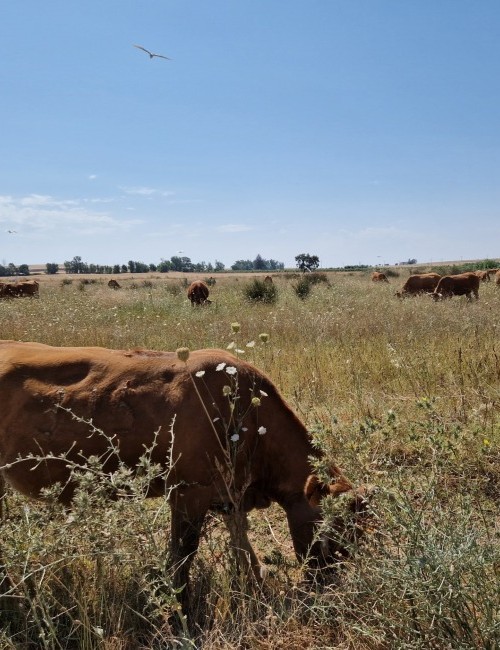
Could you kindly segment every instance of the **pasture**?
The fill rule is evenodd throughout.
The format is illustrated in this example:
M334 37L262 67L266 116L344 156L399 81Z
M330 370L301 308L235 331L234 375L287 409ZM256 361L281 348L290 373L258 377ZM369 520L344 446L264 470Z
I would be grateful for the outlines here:
M262 590L250 589L234 570L226 536L217 514L207 523L192 572L194 599L188 620L181 617L165 562L169 511L164 499L141 499L141 477L130 479L130 497L114 502L106 498L105 476L85 475L73 509L67 513L56 502L34 503L8 491L2 525L1 560L16 589L0 599L0 648L100 648L108 650L147 648L343 648L379 650L387 648L497 648L500 644L499 596L500 408L500 288L493 283L481 283L480 300L469 304L463 296L436 303L426 295L399 300L394 295L408 275L373 284L369 274L328 273L328 282L316 284L303 300L294 289L300 279L296 274L272 276L277 298L275 303L248 303L243 290L253 276L216 274L216 284L210 287L210 305L194 308L187 298L185 276L153 274L132 277L117 276L122 289L109 289L107 276L85 285L80 277L38 276L41 298L0 301L0 338L39 342L59 346L100 346L119 349L229 348L268 374L329 458L335 459L354 484L368 483L377 485L370 525L355 554L329 584L306 584L294 557L283 511L276 506L250 512L252 544L271 572ZM335 501L324 506L335 512Z

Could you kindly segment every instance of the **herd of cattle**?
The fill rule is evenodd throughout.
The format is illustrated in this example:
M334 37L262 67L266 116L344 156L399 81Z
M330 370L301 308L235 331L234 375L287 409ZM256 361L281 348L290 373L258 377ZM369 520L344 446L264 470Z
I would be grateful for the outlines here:
M0 340L0 497L4 480L29 497L39 498L45 489L57 482L64 487L59 499L70 504L75 488L69 468L91 455L105 459L105 471L114 472L118 468L116 455L108 453L110 439L119 451L122 462L134 472L147 449L152 449L152 462L164 466L165 474L151 482L146 496L169 495L171 510L170 561L182 606L189 604L189 569L199 542L202 525L210 510L223 513L240 566L260 581L265 573L248 539L247 513L254 508L266 508L276 501L285 512L296 556L305 561L310 575L349 554L349 546L362 529L372 488L367 486L354 487L330 459L329 481L323 482L314 472L313 458L322 459L303 423L298 419L269 378L253 366L223 350L200 350L185 354L147 350L110 350L102 348L54 347L37 343ZM435 299L460 295L479 298L479 283L494 273L496 284L500 286L500 269L446 276L430 273L410 276L396 295L432 294ZM323 521L321 499L350 492L349 518L339 516L330 524L338 534L335 540L319 535ZM39 282L30 280L13 283L0 282L0 298L38 297ZM234 421L233 403L226 396L228 377L238 374L238 412L242 417L234 431L223 424ZM210 304L207 283L195 280L187 289L192 306ZM384 273L376 272L371 279L376 282L388 282ZM89 434L89 422L107 435ZM117 280L109 280L108 287L120 289ZM167 424L175 422L175 438ZM230 451L237 443L238 453Z
M396 296L400 298L407 296L422 294L430 294L436 300L464 295L470 300L474 297L479 300L479 288L480 282L489 282L494 274L496 286L500 286L500 269L491 269L483 271L482 270L467 272L459 274L442 276L436 273L427 273L411 275L404 284L400 291L396 292ZM389 282L386 274L377 271L372 273L372 282Z
M436 273L426 273L410 275L396 296L400 298L407 296L421 294L431 294L435 300L456 296L465 295L469 301L473 296L478 300L480 282L490 282L493 275L496 285L500 287L500 269L493 269L472 271L459 274L442 276ZM6 282L0 281L0 299L22 297L39 297L39 283L35 280L22 280L18 282ZM193 305L210 305L208 284L202 281L193 281L187 289L187 296ZM371 278L373 282L389 282L386 274L378 271L373 271ZM109 279L108 286L113 289L120 289L121 285L114 279ZM266 276L263 281L267 284L273 283L272 276Z

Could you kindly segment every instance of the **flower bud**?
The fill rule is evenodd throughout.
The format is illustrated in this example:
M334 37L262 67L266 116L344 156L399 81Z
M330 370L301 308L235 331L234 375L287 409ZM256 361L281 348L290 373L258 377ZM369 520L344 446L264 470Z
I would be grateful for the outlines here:
M176 350L176 353L177 357L180 361L187 362L190 353L189 348L185 347L181 347Z

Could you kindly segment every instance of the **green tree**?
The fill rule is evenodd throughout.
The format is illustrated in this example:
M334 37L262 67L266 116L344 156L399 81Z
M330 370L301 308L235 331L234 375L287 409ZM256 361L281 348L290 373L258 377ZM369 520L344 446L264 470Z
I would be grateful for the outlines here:
M59 270L59 265L56 263L47 263L46 266L46 272L48 275L57 274Z
M168 272L172 269L172 265L170 261L168 260L161 259L160 263L157 266L157 271L160 272L164 273Z
M319 256L313 255L303 253L296 256L295 258L296 264L299 269L304 272L308 271L311 272L319 267Z
M231 269L237 271L244 271L253 270L254 266L253 265L253 261L249 260L237 260L232 266L231 264Z
M88 265L82 261L81 256L76 256L70 261L65 261L64 264L67 273L79 274L88 272Z
M253 268L256 270L265 270L268 268L266 260L259 254L258 254L253 262Z

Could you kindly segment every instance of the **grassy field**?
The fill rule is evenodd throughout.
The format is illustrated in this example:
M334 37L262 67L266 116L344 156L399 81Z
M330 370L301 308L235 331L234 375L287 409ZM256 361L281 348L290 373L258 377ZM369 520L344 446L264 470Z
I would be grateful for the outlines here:
M347 562L334 583L315 588L302 582L282 511L276 507L251 513L251 537L258 552L268 563L272 574L261 594L244 588L235 575L222 525L215 515L207 524L193 569L194 605L184 630L170 625L177 606L164 561L168 538L168 507L161 499L106 502L97 486L83 492L72 513L63 512L55 503L38 504L8 493L8 515L2 524L2 559L16 585L15 599L4 598L0 648L102 648L108 650L147 648L357 649L423 648L500 648L500 516L500 287L483 282L478 303L456 298L436 304L428 295L399 301L394 295L408 274L384 284L372 284L368 274L328 273L328 282L317 283L303 300L297 296L298 275L275 275L276 302L249 304L244 293L251 276L217 275L209 307L192 308L186 297L184 276L153 274L119 278L122 290L109 290L106 277L89 284L63 276L40 276L40 300L22 299L0 302L0 338L42 342L53 345L161 349L225 347L234 342L249 360L267 373L314 435L328 457L334 458L353 482L377 484L372 523L355 556ZM235 321L241 325L237 334L230 327Z

